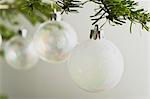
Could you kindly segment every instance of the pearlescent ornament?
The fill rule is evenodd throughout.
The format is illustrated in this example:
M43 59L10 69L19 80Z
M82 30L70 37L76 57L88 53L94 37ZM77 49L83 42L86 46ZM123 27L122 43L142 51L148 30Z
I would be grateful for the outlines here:
M112 88L116 86L119 82L122 76L124 69L123 58L119 50L114 44L107 40L103 39L99 40L89 40L79 46L72 52L69 62L68 67L70 75L73 80L80 88L90 92L95 92L107 90Z
M32 68L37 63L38 59L38 57L34 48L33 43L27 43L27 41L23 38L21 36L17 36L15 37L14 37L7 42L4 50L5 54L5 58L8 64L12 67L19 70L22 69L26 69L24 70Z
M72 49L76 46L77 42L77 37L76 33L72 27L68 24L64 22L60 21L50 21L41 25L34 37L34 44L37 52L40 58L44 60L45 61L52 63L57 63L65 61L69 56Z

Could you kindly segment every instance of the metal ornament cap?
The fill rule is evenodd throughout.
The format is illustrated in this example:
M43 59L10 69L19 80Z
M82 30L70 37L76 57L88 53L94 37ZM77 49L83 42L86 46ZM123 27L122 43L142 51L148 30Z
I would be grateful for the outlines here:
M93 40L102 39L104 38L104 34L103 30L99 29L99 26L97 25L95 25L94 29L91 30L90 35L90 39L95 39Z

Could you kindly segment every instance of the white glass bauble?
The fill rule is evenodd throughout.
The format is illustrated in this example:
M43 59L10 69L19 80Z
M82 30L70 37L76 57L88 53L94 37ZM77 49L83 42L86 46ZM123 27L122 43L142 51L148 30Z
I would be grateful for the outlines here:
M38 57L34 48L33 43L27 43L25 39L20 36L15 36L17 37L14 37L7 42L4 50L5 54L5 58L8 64L12 67L16 69L29 69L33 67L37 62L38 61Z
M74 82L81 88L87 91L92 92L102 91L105 90L110 89L116 86L120 80L122 76L124 70L123 59L121 54L117 47L109 41L104 39L100 40L89 40L86 42L82 44L73 51L71 56L69 62L68 66L69 72Z
M2 43L2 37L0 33L0 48Z
M63 61L67 59L70 54L71 50L76 46L77 42L77 37L76 33L72 27L68 24L64 22L60 21L50 21L41 25L41 26L37 31L37 32L34 37L34 44L37 52L40 58L44 60L45 61L52 63L58 63Z

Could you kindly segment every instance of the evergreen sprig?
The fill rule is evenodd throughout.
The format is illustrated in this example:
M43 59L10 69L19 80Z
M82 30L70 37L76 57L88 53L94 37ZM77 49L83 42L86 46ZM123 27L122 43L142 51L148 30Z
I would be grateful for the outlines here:
M63 9L62 14L64 12L68 13L69 12L76 12L77 14L78 10L74 8L82 8L82 4L81 1L77 0L58 0L56 3Z
M41 23L50 19L51 19L52 15L51 13L55 10L60 11L63 13L78 12L78 8L82 8L84 4L89 3L87 2L92 2L98 5L99 7L97 11L94 15L91 16L91 20L93 21L93 25L100 21L101 19L105 19L109 21L110 24L122 25L126 23L127 19L128 20L131 22L130 27L130 32L132 29L132 24L135 23L139 23L141 24L143 29L149 30L147 23L150 22L150 13L144 10L143 8L139 9L139 7L138 3L133 0L88 0L84 3L79 0L61 0L53 1L49 3L42 2L42 0L16 0L12 3L7 2L7 0L6 1L6 2L1 3L0 6L0 20L5 22L2 23L9 22L12 26L16 25L20 25L20 20L17 20L16 17L21 14L34 25L38 23ZM0 23L0 31L4 39L8 40L9 39L14 36L14 31L10 30L10 28L6 27L4 24ZM105 24L101 25L104 26L104 25Z
M132 32L132 24L135 23L139 23L143 26L141 27L145 29L148 31L149 31L149 27L147 25L148 22L150 22L150 13L149 13L142 8L140 9L136 7L140 7L138 6L138 2L136 2L132 0L93 0L93 2L99 5L99 6L98 10L96 14L92 16L91 17L94 22L93 21L93 25L95 24L100 20L104 18L108 20L109 20L110 23L113 23L118 25L122 25L127 22L125 21L128 20L131 22L130 27L130 32Z

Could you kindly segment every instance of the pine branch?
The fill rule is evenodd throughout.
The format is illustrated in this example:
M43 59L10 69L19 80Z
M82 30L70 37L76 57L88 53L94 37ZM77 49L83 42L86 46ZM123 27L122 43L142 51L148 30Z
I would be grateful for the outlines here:
M137 23L141 24L143 29L149 30L147 23L150 22L150 13L145 11L144 9L136 9L139 7L138 3L133 0L88 0L84 2L84 3L79 0L59 0L55 2L47 3L42 2L42 0L14 0L16 1L12 3L6 2L4 2L0 4L0 19L4 21L9 22L12 26L16 25L20 25L20 20L13 20L20 14L22 14L31 24L35 25L35 24L44 22L51 19L51 14L54 10L55 8L57 11L61 11L63 13L68 13L73 12L77 13L78 12L78 8L82 8L84 4L89 3L87 2L92 2L98 5L99 7L98 11L93 15L91 17L92 22L93 20L93 25L100 21L102 19L104 19L108 20L109 23L113 23L117 25L121 25L125 24L128 19L131 22L130 27L130 31L132 31L132 27L133 23ZM3 32L2 37L3 35L3 39L7 40L14 36L15 32L16 31L13 31L9 28L4 25L5 24L0 24L0 32ZM102 27L104 26L103 24Z
M0 19L4 21L9 22L12 26L16 25L20 25L20 20L13 20L20 14L24 15L24 16L31 24L35 25L35 24L44 22L51 19L51 14L54 10L55 8L58 11L62 10L61 9L58 5L54 3L52 4L43 3L42 0L15 0L15 2L13 3L3 2L5 3L0 4ZM9 28L2 24L0 24L0 32L3 37L3 39L7 40L14 36L15 31L11 30L11 32Z
M65 13L72 12L78 13L78 10L75 8L82 8L82 4L81 1L77 0L58 0L56 3L61 7L63 11L62 10L62 15L65 11Z
M94 2L100 2L95 4L98 4L100 8L98 9L100 9L93 17L92 15L92 20L94 20L93 25L97 23L97 22L103 18L105 18L109 20L109 22L111 22L117 25L122 25L126 23L126 19L127 20L131 21L130 28L130 32L132 32L132 27L133 23L140 23L142 26L142 28L147 30L148 31L149 31L149 27L148 27L147 23L150 22L150 13L147 12L143 9L137 9L138 5L138 3L132 0L94 0ZM98 17L98 16L103 14L105 12L106 16L104 17L100 17L99 19L95 18ZM103 8L105 10L103 10L104 12L102 12L102 10Z

